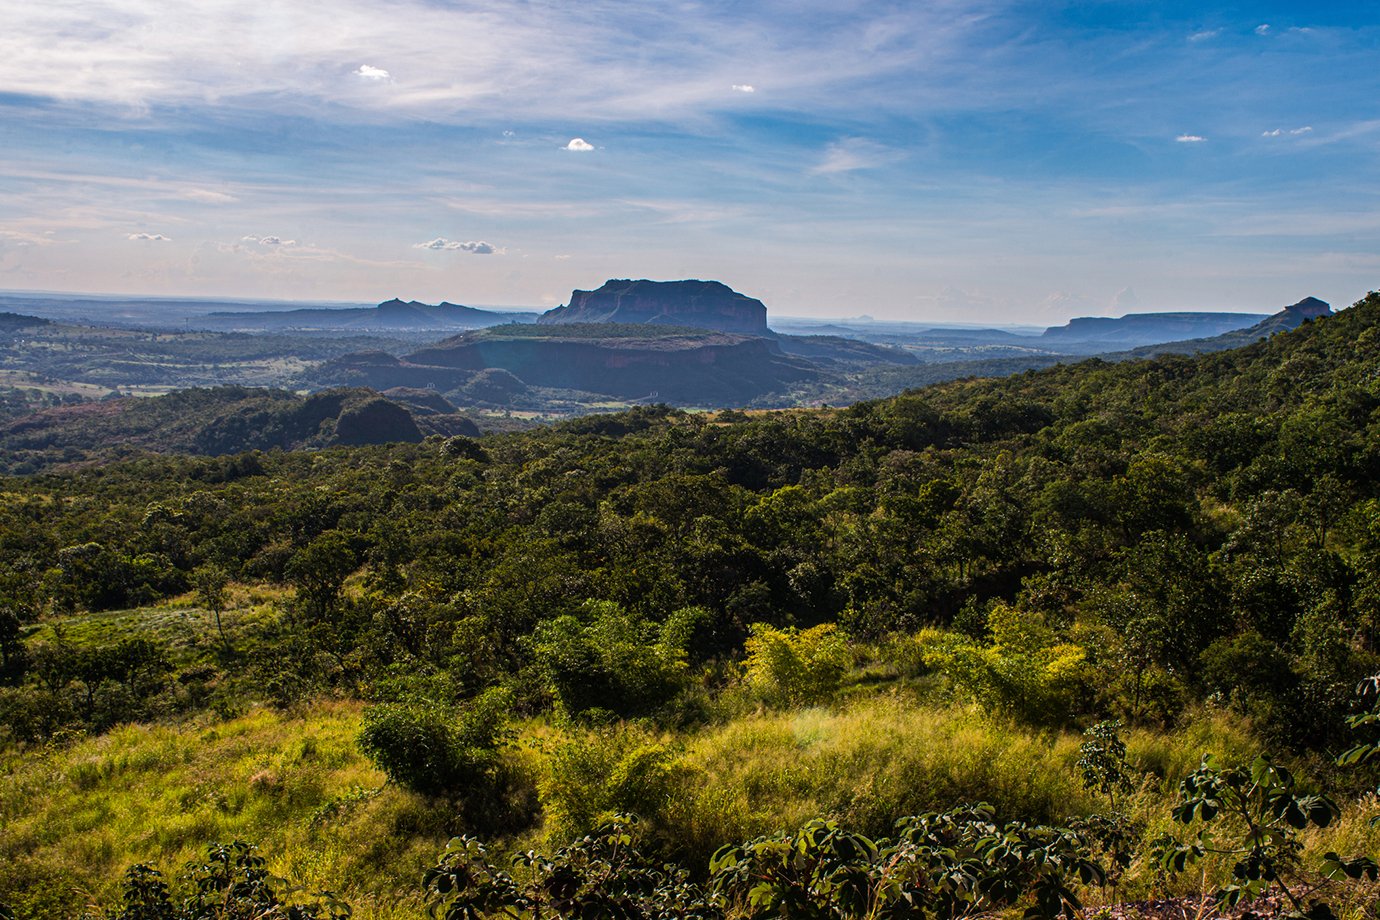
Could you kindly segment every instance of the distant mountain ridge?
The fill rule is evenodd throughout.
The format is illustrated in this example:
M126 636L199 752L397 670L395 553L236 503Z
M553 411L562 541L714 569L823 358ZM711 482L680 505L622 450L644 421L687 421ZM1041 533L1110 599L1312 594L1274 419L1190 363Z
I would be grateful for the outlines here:
M1132 344L1136 345L1190 338L1208 337L1251 326L1268 318L1267 314L1192 312L1167 312L1161 313L1128 314L1120 317L1083 317L1072 319L1066 325L1047 328L1040 338L1042 343L1055 346L1069 342L1121 345Z
M688 280L658 282L647 280L614 279L594 291L574 290L568 304L546 312L537 320L541 324L603 323L669 325L761 336L771 335L767 325L767 309L761 301L738 292L718 281Z
M453 331L519 322L534 322L536 317L529 313L486 310L442 301L435 305L393 298L374 307L348 308L309 308L282 311L214 312L196 322L209 328L279 330L359 331Z

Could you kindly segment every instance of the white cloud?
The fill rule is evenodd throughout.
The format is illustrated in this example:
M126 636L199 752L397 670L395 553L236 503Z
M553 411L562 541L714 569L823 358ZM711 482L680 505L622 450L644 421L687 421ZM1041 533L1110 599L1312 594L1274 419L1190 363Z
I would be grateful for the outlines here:
M1312 126L1302 126L1302 127L1290 130L1289 134L1297 136L1312 132L1313 130Z
M1313 132L1312 126L1303 126L1298 128L1288 130L1287 132L1283 129L1278 128L1262 132L1262 137L1279 137L1286 134L1293 136L1300 136Z
M1198 143L1206 141L1206 137L1193 134L1181 134L1175 138L1176 142L1181 143Z
M370 80L387 80L390 76L389 71L369 65L365 64L353 71L353 74L362 78Z
M1190 42L1200 42L1210 40L1220 35L1222 29L1211 29L1209 30L1203 30L1189 35L1187 40Z
M593 145L587 142L582 138L577 137L572 139L565 145L563 149L576 152L587 152L596 149Z
M731 87L733 91L750 94L756 92L755 86L748 84L733 84Z
M515 132L512 130L502 130L502 136L506 138L510 138L515 136Z
M127 234L128 240L145 241L170 242L171 238L159 233L152 234L145 232Z
M1139 299L1132 288L1128 287L1124 287L1117 293L1113 299L1112 304L1113 309L1124 312L1128 312L1140 305Z
M878 167L897 160L903 156L902 152L863 138L845 138L831 144L826 148L823 159L810 170L810 174L821 175L837 174Z
M241 242L256 243L263 246L273 247L284 246L295 246L297 242L296 240L282 238L274 235L264 236L247 235L241 238Z
M555 260L560 261L567 261L571 259L573 255L567 254L559 254L554 257Z
M1262 36L1267 35L1271 30L1271 26L1266 23L1257 26L1254 30L1255 34Z
M464 251L472 254L485 255L497 253L498 249L486 241L467 241L463 242L441 238L437 238L424 243L414 244L413 248L440 251Z
M1283 135L1283 129L1278 129L1269 130L1262 132L1262 137L1277 137Z

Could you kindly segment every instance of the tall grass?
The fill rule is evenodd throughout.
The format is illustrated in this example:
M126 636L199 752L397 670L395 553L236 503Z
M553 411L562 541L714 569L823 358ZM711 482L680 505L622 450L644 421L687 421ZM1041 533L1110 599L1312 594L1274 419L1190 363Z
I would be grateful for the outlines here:
M418 880L450 835L465 830L450 808L392 786L358 751L360 706L327 700L290 715L260 708L228 721L199 720L176 725L127 726L59 748L0 755L0 900L15 904L21 917L69 917L90 901L110 903L125 866L147 860L174 872L202 854L207 843L241 838L259 844L273 871L309 888L330 888L354 903L357 918L384 920L423 916ZM538 720L521 725L509 764L535 786L544 823L495 842L495 852L555 845L591 829L616 812L638 813L652 844L702 874L716 848L830 816L863 833L888 836L897 817L979 801L992 802L1003 818L1058 822L1105 807L1083 787L1077 768L1079 733L1036 731L959 704L929 702L904 690L884 690L827 707L747 712L721 723L678 734L631 722L596 728ZM1212 710L1198 712L1175 732L1127 731L1130 764L1142 778L1128 805L1148 838L1175 829L1169 817L1178 782L1207 750L1240 762L1257 750L1242 723ZM1380 851L1380 831L1368 824L1380 807L1371 799L1345 804L1342 822L1307 837L1308 861L1330 849L1347 854ZM1206 880L1192 874L1168 883L1141 857L1117 892L1094 893L1094 900L1195 892L1220 880L1226 864L1209 862Z
M259 844L273 871L307 887L332 888L355 902L357 917L381 919L417 915L416 879L458 825L425 800L384 783L386 778L358 752L359 706L326 701L292 717L264 709L225 722L123 727L65 748L11 755L0 768L0 895L24 915L50 917L69 915L90 900L109 902L127 865L149 861L172 873L203 854L207 843L241 839Z

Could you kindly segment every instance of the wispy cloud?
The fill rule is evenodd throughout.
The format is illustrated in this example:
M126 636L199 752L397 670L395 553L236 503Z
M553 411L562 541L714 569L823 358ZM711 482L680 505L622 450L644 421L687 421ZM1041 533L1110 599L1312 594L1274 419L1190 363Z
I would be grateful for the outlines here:
M864 138L845 138L828 145L820 162L810 170L811 174L820 175L836 174L874 168L894 162L903 156L902 152Z
M413 248L437 251L461 251L479 255L487 255L499 252L496 247L485 241L458 241L441 238L437 238L423 243L414 244Z
M815 8L806 15L782 17L772 4L733 10L730 29L712 2L690 11L675 5L599 0L583 4L541 3L539 16L522 0L436 2L404 0L384 5L368 0L340 0L331 4L247 4L239 0L207 0L171 6L162 0L0 0L0 93L133 106L144 114L157 105L236 107L299 112L304 99L395 116L417 114L452 121L478 113L532 120L559 117L668 119L728 106L723 87L751 88L742 81L742 61L751 59L757 81L771 85L774 104L792 108L823 103L853 107L870 78L905 72L934 74L965 68L988 25L988 8L1000 8L1007 0L949 1L895 8ZM944 80L907 82L939 96ZM390 71L376 62L408 60L406 73ZM368 92L364 85L387 80L390 93ZM356 79L341 82L342 61ZM879 91L868 95L880 101L896 94ZM640 49L634 56L624 53L630 41Z
M742 93L751 94L756 92L755 86L750 84L733 84L731 88L734 91Z
M1208 139L1204 136L1193 134L1181 134L1175 138L1176 142L1181 143L1199 143L1204 142Z
M127 239L134 241L172 242L171 238L159 233L137 232L139 233L132 233L127 235Z
M1255 35L1264 36L1271 32L1271 26L1267 23L1262 23L1254 29Z
M563 148L568 151L579 152L585 152L592 151L596 148L579 136L570 140Z
M1279 137L1284 135L1299 136L1313 132L1312 126L1303 126L1295 129L1286 130L1278 128L1262 132L1262 136L1267 137Z
M1220 35L1222 30L1218 28L1199 31L1191 34L1186 38L1190 42L1196 43L1210 40Z
M284 239L278 236L272 235L264 236L248 235L241 238L241 242L254 243L265 247L295 246L298 241L291 239Z
M12 241L21 246L32 245L45 246L59 242L54 236L54 231L47 231L40 233L18 230L0 229L0 239Z
M179 193L179 197L191 201L208 204L226 204L239 201L234 195L224 192L211 189L197 188L186 188Z

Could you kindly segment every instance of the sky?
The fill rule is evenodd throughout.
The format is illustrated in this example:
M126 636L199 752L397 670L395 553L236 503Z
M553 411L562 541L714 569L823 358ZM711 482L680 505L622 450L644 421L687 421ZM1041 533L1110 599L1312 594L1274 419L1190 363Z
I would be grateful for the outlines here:
M1073 316L1188 309L1268 312L1312 294L1344 307L1380 285L1380 5L1372 2L1252 3L815 0L430 2L426 0L182 0L0 0L0 289L363 302L394 298L490 305L553 306L610 278L714 278L765 302L772 314L977 323L1055 323Z

